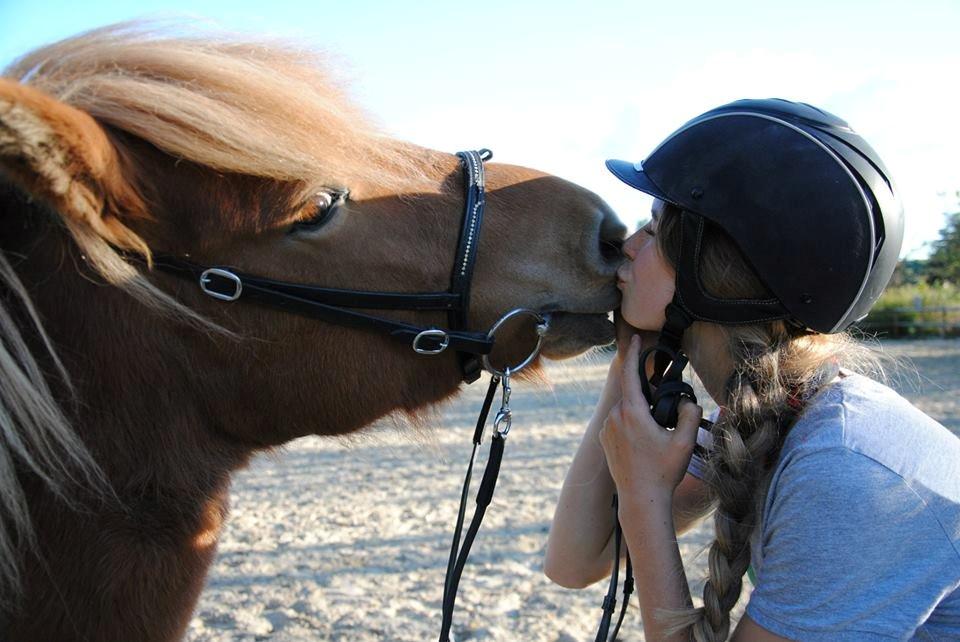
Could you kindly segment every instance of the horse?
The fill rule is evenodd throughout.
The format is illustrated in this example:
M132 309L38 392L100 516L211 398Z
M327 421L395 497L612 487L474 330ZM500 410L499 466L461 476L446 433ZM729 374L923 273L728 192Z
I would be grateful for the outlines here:
M0 629L4 640L166 641L182 638L203 585L228 509L230 477L255 455L303 436L349 434L387 416L415 419L462 387L461 365L455 353L420 354L382 334L326 323L266 306L218 301L185 279L156 268L160 254L212 265L228 265L271 279L336 288L400 292L443 291L448 284L462 216L464 179L457 157L386 136L353 102L322 56L284 43L127 23L94 30L30 52L11 64L0 80L0 484ZM551 316L541 355L560 360L614 340L608 314L619 302L615 280L625 228L599 196L565 180L527 168L491 162L486 168L486 213L473 280L469 328L487 328L511 308L526 307ZM517 329L496 337L496 352L505 363L529 351L530 331ZM430 310L394 313L394 319L443 326L447 314Z

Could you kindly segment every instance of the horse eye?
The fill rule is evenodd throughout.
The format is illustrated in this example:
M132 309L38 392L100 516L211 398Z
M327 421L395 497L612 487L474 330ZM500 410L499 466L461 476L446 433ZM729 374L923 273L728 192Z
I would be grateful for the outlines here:
M349 190L332 190L318 192L314 197L311 204L315 209L309 217L295 222L288 232L293 233L300 231L316 230L324 225L331 217L338 207L348 199L349 195Z

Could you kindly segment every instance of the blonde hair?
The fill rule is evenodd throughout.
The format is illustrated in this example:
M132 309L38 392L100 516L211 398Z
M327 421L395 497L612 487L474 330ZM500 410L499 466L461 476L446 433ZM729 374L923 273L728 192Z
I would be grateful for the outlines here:
M107 132L136 194L137 178L134 154L121 132L136 137L173 156L221 171L277 181L293 186L303 198L326 187L365 182L400 193L436 187L432 165L439 157L381 134L348 100L343 86L330 75L320 54L277 41L255 41L167 23L134 21L94 30L30 52L7 67L2 74L92 116ZM6 258L0 255L0 289L9 294L0 306L0 589L0 603L19 593L19 553L35 541L25 495L18 479L18 470L28 469L64 500L69 498L68 487L77 483L106 497L111 492L99 467L71 426L46 382L51 373L70 390L70 377L62 365L17 274ZM121 222L127 217L151 215L143 202L118 203L94 190L97 196L78 200L76 217L57 213L90 268L156 312L212 332L234 336L158 290L120 250L151 257L146 243ZM26 327L38 336L55 370L45 375L23 337Z
M173 156L226 172L266 178L302 185L304 197L326 187L369 181L403 190L423 179L423 154L414 154L414 146L384 136L347 97L343 84L330 73L322 54L277 40L249 40L200 28L159 22L128 22L100 28L34 51L16 60L3 74L37 88L67 104L88 113L99 122L141 138Z
M703 606L687 611L662 613L674 633L689 628L697 642L726 640L730 632L730 613L742 591L742 579L751 562L750 537L760 523L766 491L787 434L800 413L802 401L810 397L842 367L884 378L880 357L845 333L828 335L808 332L783 320L767 323L721 327L734 368L726 383L721 415L713 428L714 448L706 473L715 506L715 539L709 550L708 577L703 590ZM708 223L704 238L699 277L708 293L719 298L768 298L770 294L731 239L721 229ZM657 244L665 258L676 268L679 253L680 209L667 207L658 223Z

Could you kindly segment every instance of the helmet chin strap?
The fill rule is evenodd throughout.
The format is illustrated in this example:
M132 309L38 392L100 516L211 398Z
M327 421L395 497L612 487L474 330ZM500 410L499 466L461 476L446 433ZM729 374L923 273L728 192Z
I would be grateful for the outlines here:
M673 430L677 427L679 406L683 399L689 399L696 404L697 400L691 385L683 381L682 374L689 361L687 356L681 349L683 333L695 320L681 306L675 293L674 298L665 310L666 321L660 332L657 344L645 350L640 357L640 369L639 374L643 393L650 406L652 416L657 423L668 430ZM646 365L652 356L654 360L653 375L648 378Z

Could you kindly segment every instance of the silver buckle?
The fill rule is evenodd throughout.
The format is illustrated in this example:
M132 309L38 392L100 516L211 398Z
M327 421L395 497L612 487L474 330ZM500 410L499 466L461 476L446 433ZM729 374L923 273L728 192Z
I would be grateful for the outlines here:
M242 282L239 277L227 270L216 268L209 268L202 273L199 282L201 288L204 293L214 298L225 301L235 301L240 297L242 290ZM208 285L211 281L211 276L216 276L233 282L235 286L235 291L231 294L224 294L208 288Z
M415 337L412 343L413 350L419 354L434 355L442 353L449 346L449 337L445 331L440 329L429 329L421 332ZM437 348L421 348L418 343L424 338L436 338L441 339L441 345Z

